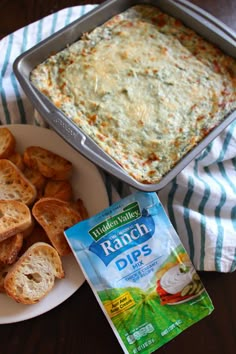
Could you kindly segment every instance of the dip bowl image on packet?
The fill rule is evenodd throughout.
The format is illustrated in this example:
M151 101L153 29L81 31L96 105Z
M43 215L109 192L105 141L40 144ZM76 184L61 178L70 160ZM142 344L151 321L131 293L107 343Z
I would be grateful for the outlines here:
M65 235L79 264L118 340L124 352L130 354L143 353L147 354L153 352L192 325L210 314L214 309L213 305L180 240L168 218L155 192L138 192L120 200L98 214L73 226L65 231Z

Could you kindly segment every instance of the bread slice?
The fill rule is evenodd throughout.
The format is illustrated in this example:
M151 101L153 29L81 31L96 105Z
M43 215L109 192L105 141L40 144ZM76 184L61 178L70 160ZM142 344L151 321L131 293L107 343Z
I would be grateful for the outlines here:
M6 294L16 301L23 304L33 304L38 302L50 292L55 283L55 277L60 279L64 277L64 272L61 260L57 252L53 247L46 243L41 242L37 242L30 247L19 259L8 272L4 280L4 286Z
M67 201L71 201L73 197L73 192L71 184L69 180L59 180L61 181L55 180L48 180L45 186L44 191L44 197L53 197L62 200Z
M51 244L49 239L45 231L40 225L36 224L33 231L32 232L28 237L24 239L23 246L20 252L22 254L32 245L38 242L42 242L46 243Z
M12 236L29 228L32 222L32 218L30 210L28 206L22 202L13 200L3 201L5 200L0 200L0 242Z
M28 205L30 205L35 201L37 194L36 188L33 185L14 164L10 161L6 159L0 159L0 200L17 200L22 202Z
M7 158L14 152L16 144L15 138L11 132L8 128L3 127L1 128L0 129L0 158Z
M55 198L49 197L47 198L42 198L33 205L32 211L33 215L37 221L42 227L45 231L49 239L60 255L63 256L71 253L71 249L66 239L63 231L72 226L82 220L81 215L67 202Z
M23 231L22 230L23 239L25 239L29 237L33 231L35 227L36 222L32 216L31 220L31 224L28 228Z
M5 293L4 281L7 274L11 266L5 265L0 265L0 293Z
M19 233L13 236L12 236L5 240L0 242L0 264L8 265L13 264L16 260L21 249L23 245L23 233Z
M35 187L37 191L37 195L36 199L38 199L42 197L44 192L44 188L47 181L46 177L45 177L37 170L27 167L24 170L24 175Z
M67 179L71 175L72 169L72 163L60 156L48 150L38 146L30 146L25 149L23 156L24 162L28 167L38 170L43 176L57 180L62 180Z
M23 156L18 152L14 152L10 155L9 155L7 159L14 163L19 169L19 170L24 171L25 165L24 167Z
M28 167L27 166L24 170L24 176L34 185L36 189L43 189L45 185L47 180L46 179L39 171Z

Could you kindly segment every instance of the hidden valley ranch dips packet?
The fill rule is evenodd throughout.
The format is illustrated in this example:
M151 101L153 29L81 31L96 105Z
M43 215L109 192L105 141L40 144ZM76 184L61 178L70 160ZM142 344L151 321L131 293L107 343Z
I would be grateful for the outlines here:
M213 305L180 240L168 218L158 198L156 193L137 192L123 199L96 215L79 223L64 232L66 237L80 266L113 330L124 352L130 354L143 353L147 354L152 352L175 337L188 327L213 312Z

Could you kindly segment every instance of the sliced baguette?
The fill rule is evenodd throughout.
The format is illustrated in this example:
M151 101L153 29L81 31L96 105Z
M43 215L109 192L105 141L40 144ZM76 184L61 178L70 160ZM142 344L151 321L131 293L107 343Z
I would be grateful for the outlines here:
M8 155L8 160L9 160L15 164L19 169L19 170L24 171L25 165L24 167L23 156L21 154L17 152L13 152L9 157Z
M24 174L27 179L35 186L37 192L37 196L36 199L40 199L43 196L44 190L45 185L47 181L46 177L45 177L37 170L27 167L24 170Z
M0 128L0 158L7 158L14 152L16 144L15 138L9 129L5 128Z
M10 266L5 265L1 265L0 263L0 293L5 293L4 282L4 280L10 268Z
M63 256L71 253L71 250L64 235L64 230L72 226L82 220L81 216L69 203L52 197L42 198L34 204L32 209L32 213L35 218L45 231L49 239L60 255Z
M31 221L32 221L30 226L28 228L23 231L22 230L23 239L25 239L29 237L33 231L35 227L36 222L35 221L33 217L32 216Z
M37 190L39 190L43 189L46 183L46 178L37 170L27 167L26 167L24 171L24 174L27 179L34 185Z
M50 292L55 283L55 277L60 279L64 277L64 273L61 260L57 252L53 247L46 243L41 242L37 242L30 247L19 259L8 272L4 280L4 288L6 293L17 302L24 304L33 304L38 302Z
M22 232L30 227L32 222L31 212L28 206L22 202L13 200L3 201L5 200L0 200L0 242L20 232Z
M40 225L36 224L33 231L28 237L24 239L23 246L20 253L23 254L29 247L38 242L42 242L46 243L51 244L49 239L45 231Z
M63 180L59 181L55 180L48 180L45 186L44 191L44 197L53 197L62 200L67 201L71 201L73 196L73 193L71 184L69 180Z
M24 163L29 167L38 170L43 176L57 180L63 180L69 178L71 174L72 170L72 163L60 156L48 150L38 146L30 146L25 149L23 156Z
M0 242L0 264L8 265L13 264L16 260L21 249L23 245L23 234L21 233L17 233L16 235L12 236L5 240Z
M37 194L36 188L34 186L12 162L6 159L0 159L0 200L18 200L28 205L30 205L35 201Z

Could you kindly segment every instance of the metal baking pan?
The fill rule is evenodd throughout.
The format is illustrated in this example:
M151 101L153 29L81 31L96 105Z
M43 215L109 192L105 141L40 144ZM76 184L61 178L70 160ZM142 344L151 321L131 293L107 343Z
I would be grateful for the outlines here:
M78 151L101 168L137 189L145 191L158 191L164 187L185 167L224 129L236 118L236 110L229 115L203 140L183 158L161 179L159 183L151 184L144 184L139 182L134 179L109 156L91 139L87 136L43 95L32 85L29 78L31 71L53 53L57 52L79 39L84 32L88 32L102 24L115 15L125 10L134 5L141 4L146 4L155 5L164 12L180 20L186 25L210 42L214 43L226 53L236 59L236 35L231 29L203 10L185 0L108 0L90 12L41 42L18 57L13 64L13 70L18 80L29 99L48 124L66 141Z

